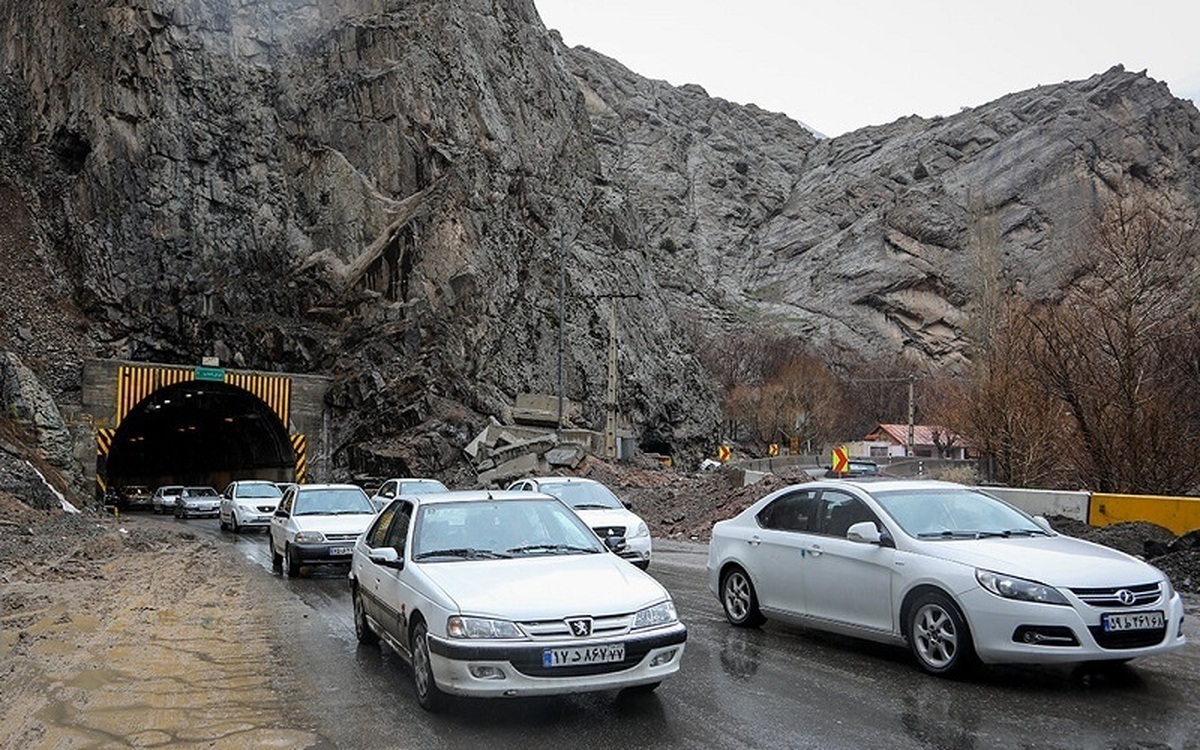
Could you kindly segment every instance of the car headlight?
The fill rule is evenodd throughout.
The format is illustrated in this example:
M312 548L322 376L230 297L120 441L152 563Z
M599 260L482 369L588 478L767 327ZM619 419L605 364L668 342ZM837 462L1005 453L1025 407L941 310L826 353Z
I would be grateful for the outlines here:
M1169 577L1163 572L1163 601L1169 601L1174 598L1174 589Z
M243 503L238 503L238 507L242 512L247 513L256 513L258 512L256 507L252 505L248 505Z
M453 638L500 639L513 639L521 638L525 636L516 625L510 621L484 618L460 616L455 615L448 618L447 625L447 634Z
M316 531L301 531L296 534L295 539L296 543L321 543L326 541L323 533Z
M672 600L667 600L638 611L635 615L633 629L647 628L677 622L678 616Z
M647 525L644 521L640 521L634 529L632 535L631 533L630 538L635 538L646 537L650 535L650 533Z
M980 569L976 569L976 578L979 584L988 591L1003 598L1058 605L1070 606L1066 598L1056 589L1050 586L1033 581Z

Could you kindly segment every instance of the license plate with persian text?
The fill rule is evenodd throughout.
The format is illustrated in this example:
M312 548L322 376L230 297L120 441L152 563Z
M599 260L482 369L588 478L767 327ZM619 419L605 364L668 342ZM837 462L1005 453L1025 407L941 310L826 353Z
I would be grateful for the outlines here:
M603 663L621 662L625 657L624 643L599 645L584 647L543 649L543 666L548 668L553 667L564 667Z

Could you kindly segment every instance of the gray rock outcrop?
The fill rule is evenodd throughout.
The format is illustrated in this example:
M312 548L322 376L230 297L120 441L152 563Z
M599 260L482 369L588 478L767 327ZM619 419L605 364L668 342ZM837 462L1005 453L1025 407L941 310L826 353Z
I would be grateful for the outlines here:
M231 366L332 374L334 462L344 467L383 466L425 473L448 471L489 416L503 414L519 391L556 392L560 263L564 287L564 386L585 427L603 426L609 309L617 306L621 414L649 450L708 451L718 426L718 404L683 327L721 328L749 323L798 335L848 357L910 358L933 367L956 367L967 357L979 278L995 276L1008 292L1052 295L1076 225L1105 195L1133 182L1194 208L1200 195L1200 114L1148 77L1117 68L1084 81L1044 86L941 120L908 119L822 141L785 116L709 98L701 88L650 81L585 48L568 49L541 24L531 0L204 0L91 3L50 1L0 6L0 197L29 213L28 228L0 215L0 236L26 237L25 267L49 273L65 307L51 316L35 314L46 294L6 287L21 325L0 327L0 347L26 354L51 341L62 349L35 370L68 397L74 358L87 355L188 363L214 353Z

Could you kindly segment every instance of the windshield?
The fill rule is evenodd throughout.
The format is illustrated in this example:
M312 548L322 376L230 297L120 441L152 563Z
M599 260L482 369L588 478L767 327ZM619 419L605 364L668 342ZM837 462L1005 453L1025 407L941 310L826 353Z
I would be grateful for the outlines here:
M280 498L282 494L278 488L270 484L264 484L262 485L239 485L236 491L236 496L240 498L269 498L273 499Z
M967 488L876 491L871 495L908 535L924 539L944 539L977 538L991 536L1023 536L1048 534L1026 514L984 493Z
M559 501L535 498L527 500L439 503L423 505L418 512L414 537L413 560L435 562L599 553L605 550L593 531Z
M448 490L442 483L435 480L423 480L419 481L409 481L399 483L397 494L401 495L437 493L448 492Z
M326 489L300 489L297 493L292 512L292 516L317 515L374 514L374 507L362 490L355 488L330 488Z
M550 483L542 482L539 487L540 491L557 497L572 507L579 510L596 509L619 509L623 507L619 499L603 485L590 482L568 482Z
M186 497L217 497L218 493L212 487L189 487L182 490L182 495Z

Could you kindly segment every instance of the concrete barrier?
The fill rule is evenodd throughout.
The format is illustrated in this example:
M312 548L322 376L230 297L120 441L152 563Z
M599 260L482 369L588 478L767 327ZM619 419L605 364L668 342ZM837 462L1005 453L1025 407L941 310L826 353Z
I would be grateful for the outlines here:
M1105 526L1121 522L1146 521L1165 527L1178 536L1200 528L1200 497L1180 497L1094 493L1091 499L1091 508L1086 522L1094 526Z
M984 486L980 489L1005 501L1032 515L1060 515L1080 521L1088 522L1090 493L1085 491L1063 491Z

